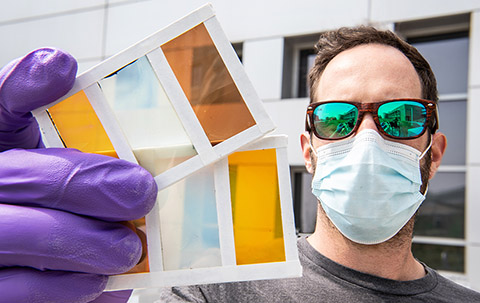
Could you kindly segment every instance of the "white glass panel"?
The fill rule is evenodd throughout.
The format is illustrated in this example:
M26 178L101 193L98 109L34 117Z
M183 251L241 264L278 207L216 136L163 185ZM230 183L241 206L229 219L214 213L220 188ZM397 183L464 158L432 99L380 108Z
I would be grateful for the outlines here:
M213 166L209 166L189 177L159 192L160 210L160 226L164 266L165 270L221 266L221 261L217 215L213 171Z
M146 57L142 57L102 80L99 83L125 134L140 164L146 168L154 175L158 174L195 155L195 150L168 98L155 75L151 66Z

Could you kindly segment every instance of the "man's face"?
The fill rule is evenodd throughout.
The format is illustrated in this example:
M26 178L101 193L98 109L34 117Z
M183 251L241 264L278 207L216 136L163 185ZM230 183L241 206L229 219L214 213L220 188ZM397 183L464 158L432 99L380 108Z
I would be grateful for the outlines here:
M422 90L419 78L412 64L398 49L384 45L372 44L358 46L338 54L326 67L318 83L315 101L344 100L354 101L367 103L400 98L422 98ZM422 137L411 140L398 140L396 141L412 146L423 153L428 143L428 131ZM372 129L378 132L372 114L366 114L358 129L357 133L365 129ZM312 147L316 149L320 146L334 142L327 140L322 140L312 135ZM389 137L384 139L391 140Z
M368 44L354 47L339 54L327 65L316 87L316 102L321 101L342 100L369 103L393 99L409 98L418 99L422 98L421 82L412 64L400 51L392 47L378 44ZM422 180L424 184L423 191L429 179L433 177L440 163L446 147L446 140L444 135L438 132L432 136L431 154L427 154L421 161ZM315 168L316 156L311 152L311 148L316 149L321 146L339 141L324 140L317 138L314 134L305 133L300 136L306 168L310 173L314 173ZM430 132L426 131L420 138L406 140L394 140L385 137L386 140L394 141L411 146L419 151L424 152L430 141ZM365 113L356 132L343 140L351 138L363 130L370 129L382 135L377 128L371 113ZM390 241L397 243L403 243L412 237L413 219ZM326 216L319 207L319 214L321 219ZM321 222L330 222L329 226L334 229L333 225L329 220Z

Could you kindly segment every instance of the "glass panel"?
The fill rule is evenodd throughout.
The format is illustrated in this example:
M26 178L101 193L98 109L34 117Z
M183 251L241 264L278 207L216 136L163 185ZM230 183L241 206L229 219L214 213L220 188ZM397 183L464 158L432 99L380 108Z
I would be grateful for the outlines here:
M467 93L468 59L469 40L468 37L462 37L460 38L450 39L416 43L413 44L426 59L431 66L435 74L437 80L438 88L440 94L459 93Z
M293 184L294 189L293 191L295 220L297 232L302 233L313 233L315 228L317 213L317 209L318 203L316 197L312 193L311 183L312 181L312 175L304 170L306 168L301 168L302 171L294 173Z
M115 114L139 163L155 176L197 154L177 115L146 57L142 57L107 77L99 82L107 100Z
M450 246L438 245L422 244L418 244L414 243L412 246L412 250L415 257L429 266L437 270L442 270L456 272L465 272L465 260L464 255L465 251L464 247Z
M57 104L48 109L49 114L66 147L79 149L84 152L98 153L107 155L117 157L113 147L105 131L93 109L84 91L80 91L72 96Z
M464 101L443 101L439 102L439 126L440 126L439 130L445 134L447 138L448 145L442 161L442 165L465 165L466 161L466 109L467 103L465 99Z
M221 266L221 259L214 183L213 166L208 166L191 176L159 192L158 201L160 201L160 226L164 267L167 270Z
M308 74L310 70L314 65L314 61L316 56L316 53L314 49L304 49L299 51L299 64L298 68L299 72L298 77L298 88L297 97L301 98L309 96L310 92L310 88L308 84Z
M465 173L438 172L430 182L427 197L420 208L417 217L414 233L415 235L460 238L464 238L465 192Z
M271 262L285 261L285 257L282 222L276 159L276 153L275 149L239 152L229 156L229 170L231 189L231 194L236 255L238 265Z
M174 73L212 145L227 139L254 125L255 122L209 35L204 25L200 24L194 28L166 43L161 47Z

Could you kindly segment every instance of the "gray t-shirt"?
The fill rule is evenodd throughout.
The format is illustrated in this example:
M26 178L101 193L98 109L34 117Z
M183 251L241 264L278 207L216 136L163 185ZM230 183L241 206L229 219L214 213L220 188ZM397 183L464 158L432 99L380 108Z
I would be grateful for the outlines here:
M162 291L158 302L273 302L450 302L480 302L480 293L459 285L443 277L432 269L424 265L427 273L423 278L411 281L398 281L382 278L350 269L331 260L320 254L307 242L305 238L301 238L298 243L300 261L303 267L303 276L298 278L238 282L174 288Z

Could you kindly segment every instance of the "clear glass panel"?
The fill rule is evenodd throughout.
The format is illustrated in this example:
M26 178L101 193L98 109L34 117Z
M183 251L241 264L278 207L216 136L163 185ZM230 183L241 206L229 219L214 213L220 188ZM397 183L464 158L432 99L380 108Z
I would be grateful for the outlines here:
M442 165L465 165L466 161L466 108L467 104L466 99L462 101L443 101L439 102L439 130L445 134L447 138L448 145L442 161Z
M147 58L142 57L100 81L99 82L104 94L123 130L131 147L139 163L155 176L197 154L182 124L157 78Z
M426 59L431 66L437 79L438 89L440 94L462 93L467 93L468 59L469 40L468 37L462 37L451 39L423 42L413 44Z
M276 159L276 153L274 149L265 150L238 152L228 157L230 181L236 256L238 265L271 262L285 261L285 257L282 222Z
M464 238L465 192L465 173L438 172L430 182L427 197L420 208L417 217L414 233L415 235L444 237L457 238Z
M214 182L213 166L208 166L191 176L159 192L158 201L160 201L160 226L164 267L167 270L221 266L221 259Z
M51 118L66 147L79 149L84 152L97 153L117 157L113 147L103 127L93 109L84 91L80 91L72 96L57 104L48 109Z
M442 270L456 272L465 272L465 259L464 257L465 251L464 247L450 246L438 245L422 244L418 244L414 243L412 246L412 250L415 257L429 266L437 270Z
M166 43L161 47L174 73L212 145L216 144L229 138L254 125L255 122L208 33L204 25L201 24Z

